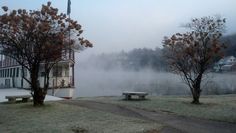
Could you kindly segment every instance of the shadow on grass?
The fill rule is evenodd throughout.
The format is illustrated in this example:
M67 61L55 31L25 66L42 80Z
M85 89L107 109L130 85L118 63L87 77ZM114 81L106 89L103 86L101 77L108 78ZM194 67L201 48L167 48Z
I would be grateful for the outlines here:
M32 103L33 101L31 98L28 102L24 102L21 100L17 100L14 102L4 101L6 102L1 102L0 104L9 104L7 105L15 104L28 103Z
M124 98L119 101L135 101L133 102L142 101L151 101L151 99L145 99L133 98L128 100Z
M219 105L216 103L211 103L201 102L198 104L194 104L189 101L181 101L182 104L193 107L211 107Z
M72 128L72 131L75 133L88 133L88 130L84 128L79 127L76 127Z

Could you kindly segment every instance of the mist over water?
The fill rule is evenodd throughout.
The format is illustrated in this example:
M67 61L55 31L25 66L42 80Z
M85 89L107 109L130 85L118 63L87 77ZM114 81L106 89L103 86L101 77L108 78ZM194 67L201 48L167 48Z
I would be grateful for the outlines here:
M105 71L107 70L89 69L80 69L75 73L78 75L76 85L76 96L118 96L122 94L122 91L142 91L149 92L149 94L154 95L180 94L184 94L188 92L188 90L186 90L186 87L178 77L178 76L173 74L160 72L160 73L155 72L151 70L146 70L135 72L136 71L114 70Z
M158 72L148 68L137 71L133 70L125 70L119 67L110 69L101 68L99 64L97 63L101 62L96 60L95 66L92 61L86 57L86 54L82 54L77 59L77 63L75 67L75 73L76 83L75 81L76 88L75 97L99 96L120 96L123 91L143 91L147 92L151 95L181 95L190 93L187 86L182 82L178 75L173 74L164 72Z
M99 64L100 61L97 60L95 64L90 60L83 55L79 57L79 61L78 58L75 68L75 83L76 87L75 92L75 97L81 97L104 96L121 96L123 91L144 91L149 93L149 95L190 95L191 93L187 85L181 80L180 76L172 73L164 72L160 72L153 70L149 68L142 69L138 71L132 70L125 70L119 67L110 69L101 68ZM202 94L214 95L217 94L227 94L236 93L236 83L235 81L236 77L236 73L211 73L206 76L203 80L202 85Z

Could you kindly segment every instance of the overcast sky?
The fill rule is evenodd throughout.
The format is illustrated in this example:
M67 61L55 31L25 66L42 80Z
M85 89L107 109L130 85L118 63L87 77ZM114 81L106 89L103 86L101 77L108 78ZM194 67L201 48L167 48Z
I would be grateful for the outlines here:
M94 44L94 47L87 52L97 53L106 52L114 52L123 50L127 51L136 48L144 48L142 47L151 48L160 47L163 36L167 36L184 30L180 26L181 24L189 22L191 18L198 17L217 15L227 18L227 34L236 33L236 0L71 0L71 18L75 19L83 26L84 36ZM6 5L11 9L17 9L21 8L30 9L40 9L42 4L46 4L48 0L0 0L0 6ZM53 6L58 8L60 12L66 12L67 6L67 0L51 0Z

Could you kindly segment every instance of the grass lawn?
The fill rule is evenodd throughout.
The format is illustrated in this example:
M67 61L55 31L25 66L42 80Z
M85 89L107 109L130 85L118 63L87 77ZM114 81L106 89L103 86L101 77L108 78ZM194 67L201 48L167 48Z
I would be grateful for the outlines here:
M153 111L158 111L160 110L166 112L171 112L179 115L188 116L192 116L207 119L221 121L231 122L236 123L236 95L219 95L215 96L203 96L199 99L202 104L198 105L194 105L190 103L192 99L191 98L190 96L186 97L182 96L164 96L152 97L148 97L148 100L140 101L127 101L123 100L122 101L123 97L107 97L85 98L78 98L81 100L95 100L97 101L110 103L119 104L141 108Z
M159 124L142 120L133 118L118 116L113 114L96 111L76 106L63 104L55 102L46 102L46 105L43 107L38 107L36 108L32 106L32 103L24 103L12 104L0 103L0 133L33 133L31 132L38 133L36 132L45 133L131 133L135 132L140 133L145 133L151 130L157 130L161 129L161 125Z

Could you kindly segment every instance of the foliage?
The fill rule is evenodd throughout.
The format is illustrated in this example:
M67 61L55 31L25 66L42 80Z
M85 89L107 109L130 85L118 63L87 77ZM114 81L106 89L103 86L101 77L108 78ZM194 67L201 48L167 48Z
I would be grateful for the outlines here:
M23 9L8 11L8 7L4 6L2 8L5 13L0 16L0 39L1 53L14 59L21 65L29 71L30 75L30 79L24 78L31 86L31 89L34 100L34 105L41 105L47 92L49 76L48 76L50 71L54 64L62 59L62 56L66 55L71 49L80 45L84 47L92 47L91 43L80 36L83 31L80 24L73 20L68 17L64 13L58 14L58 9L51 6L51 2L48 2L47 5L42 5L41 10L33 10L27 11ZM42 63L44 64L46 82L43 88L40 88L38 81L38 76L39 68Z
M190 29L192 32L182 33L184 34L178 33L175 34L169 38L165 37L163 42L164 44L164 48L165 52L164 53L167 60L170 65L172 71L180 75L189 87L191 91L193 98L193 103L198 104L201 91L201 82L204 74L214 62L214 58L223 54L221 51L224 46L220 41L224 27L225 19L221 19L220 17L204 17L202 18L198 18L192 19L191 23L186 24L185 27Z

